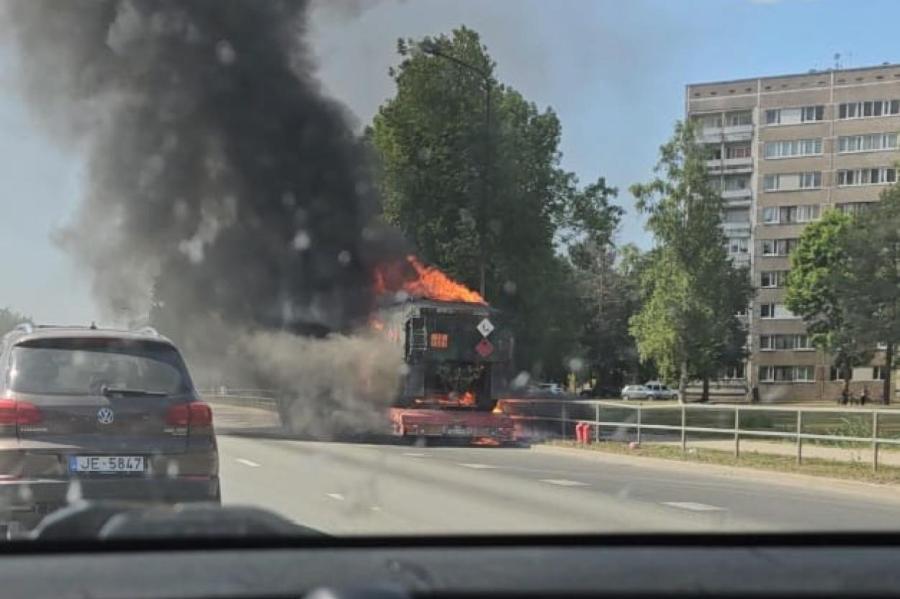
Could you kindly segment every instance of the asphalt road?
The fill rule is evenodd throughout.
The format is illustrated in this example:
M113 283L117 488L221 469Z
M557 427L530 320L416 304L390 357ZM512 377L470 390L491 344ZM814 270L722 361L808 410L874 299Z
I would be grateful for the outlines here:
M268 508L304 525L335 534L512 533L655 531L822 530L887 530L900 528L900 500L860 485L858 494L829 489L827 483L805 486L749 477L717 475L682 464L678 468L576 455L516 448L436 447L309 442L268 437L219 434L223 501L227 504L247 504Z

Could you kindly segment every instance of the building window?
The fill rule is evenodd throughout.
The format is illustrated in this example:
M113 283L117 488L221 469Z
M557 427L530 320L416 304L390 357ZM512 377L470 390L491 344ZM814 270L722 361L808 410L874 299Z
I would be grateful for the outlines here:
M736 209L726 209L724 212L723 221L726 223L750 223L750 208L738 208Z
M742 362L741 364L727 368L723 374L722 378L727 380L742 379L746 379L745 370L745 366Z
M761 254L764 256L787 256L797 247L798 239L794 238L790 238L788 239L767 239L761 240Z
M726 240L727 251L731 254L747 254L749 250L749 238L737 237L735 238L730 238Z
M876 366L872 368L872 380L877 380L884 381L887 377L888 369L883 366Z
M815 378L815 370L814 366L760 366L758 371L759 373L759 380L762 382L814 382Z
M844 103L839 104L838 115L838 119L850 119L876 117L900 114L900 100L874 100L867 101Z
M780 334L778 335L760 335L759 340L759 347L760 351L774 351L778 350L787 351L806 351L813 350L814 348L808 335L802 334Z
M889 167L882 167L878 168L850 169L837 171L837 182L838 186L852 186L871 185L888 184L896 182L896 169Z
M792 157L818 155L822 153L822 138L806 139L766 142L764 149L764 154L767 159Z
M821 121L824 119L824 105L802 107L773 109L766 110L765 119L767 125L782 125Z
M763 207L763 224L790 224L810 222L819 219L820 207L818 204L810 204L806 205L773 207Z
M704 115L697 118L696 121L700 126L702 128L721 128L723 123L721 114L713 114L711 115Z
M760 319L795 319L798 317L788 310L784 304L770 303L764 303L760 305Z
M794 380L800 382L815 382L815 371L814 366L795 366L793 374L794 376Z
M787 277L787 271L783 271L762 271L760 274L760 284L761 288L777 288L785 286Z
M750 185L750 178L746 176L733 176L731 177L725 177L723 188L726 191L736 191L749 189Z
M763 189L768 192L779 191L789 191L813 189L821 187L822 175L818 170L814 172L777 174L765 175L763 181Z
M829 374L829 380L834 381L843 380L843 374L840 369L836 366L831 366ZM853 379L853 369L848 369L847 374L848 381Z
M736 145L734 146L726 146L726 159L748 159L752 157L751 154L752 150L750 145Z
M745 126L752 125L752 113L748 111L729 113L726 117L726 121L730 127L739 126Z
M836 207L840 212L854 216L858 215L869 209L874 202L851 202L849 203L840 203L836 204Z
M877 133L872 134L849 136L840 136L838 142L838 152L843 153L864 152L890 150L898 148L898 137L897 133Z

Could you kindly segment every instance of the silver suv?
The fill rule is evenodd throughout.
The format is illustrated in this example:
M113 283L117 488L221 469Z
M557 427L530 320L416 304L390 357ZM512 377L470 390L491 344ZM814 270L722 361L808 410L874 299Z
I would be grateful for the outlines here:
M628 385L623 388L621 394L622 399L627 400L646 400L673 399L677 398L677 391L669 388L659 381L650 381L642 385Z

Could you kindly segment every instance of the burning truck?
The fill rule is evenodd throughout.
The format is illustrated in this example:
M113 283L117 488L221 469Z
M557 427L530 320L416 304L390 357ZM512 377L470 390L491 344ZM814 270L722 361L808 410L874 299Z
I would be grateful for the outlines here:
M498 310L491 308L479 294L454 281L435 268L425 266L410 255L406 264L376 272L376 290L380 304L371 322L372 327L402 348L405 368L395 403L388 412L393 435L414 438L452 438L495 443L508 443L514 440L513 421L497 409L497 401L506 391L511 371L513 348L513 337Z

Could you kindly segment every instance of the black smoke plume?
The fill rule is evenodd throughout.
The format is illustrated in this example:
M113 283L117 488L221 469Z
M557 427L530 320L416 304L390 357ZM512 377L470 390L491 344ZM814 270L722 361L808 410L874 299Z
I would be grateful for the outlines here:
M289 363L319 350L307 340L293 344L271 331L310 334L347 333L366 321L372 304L371 272L375 263L401 257L405 252L389 233L372 225L378 205L366 152L350 127L343 107L322 95L306 43L308 3L300 0L8 0L4 6L4 26L16 41L24 94L39 122L57 138L86 155L87 190L73 222L60 233L58 242L90 270L95 295L108 318L135 320L148 316L183 345L196 364L240 362L242 376L268 376L259 385L293 387L300 395L314 383L317 398L349 377L350 365L337 373L303 371L306 380L298 381ZM332 337L328 351L353 352L362 359L379 348ZM382 360L373 372L389 371ZM269 346L280 355L265 355Z
M20 48L23 80L29 101L53 132L88 149L88 191L74 223L60 234L61 243L92 269L95 295L111 315L121 318L145 315L152 297L174 316L210 312L228 324L344 331L364 320L370 306L370 260L378 259L371 222L377 206L365 152L348 125L343 107L322 95L305 42L308 6L306 1L238 0L12 0L7 17Z

